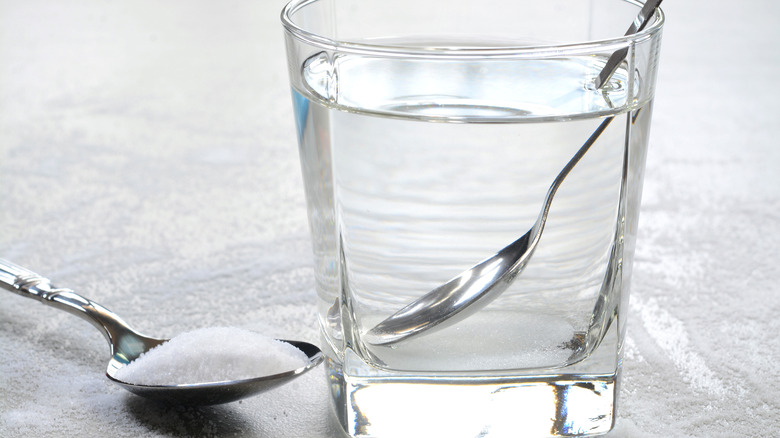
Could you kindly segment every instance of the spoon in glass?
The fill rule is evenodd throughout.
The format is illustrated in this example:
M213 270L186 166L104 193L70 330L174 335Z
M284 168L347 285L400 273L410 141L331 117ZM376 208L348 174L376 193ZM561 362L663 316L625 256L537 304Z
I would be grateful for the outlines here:
M54 287L48 279L0 258L0 287L50 306L67 311L89 322L101 331L108 341L111 355L106 373L108 379L125 389L143 397L174 404L189 405L212 405L230 402L249 397L284 384L310 370L322 362L323 357L319 348L309 343L299 341L279 340L292 345L302 351L308 358L308 363L304 366L290 371L247 379L189 384L163 385L142 385L129 383L116 379L116 372L150 349L163 343L168 340L148 337L137 332L118 316L104 307L68 289Z
M567 176L612 121L614 116L605 119L559 173L549 188L544 200L542 209L535 223L524 235L495 254L407 305L375 326L362 337L365 342L375 345L390 345L435 328L440 329L454 324L475 313L504 292L525 267L536 248L541 237L554 196ZM625 58L628 52L626 48L614 52L608 59L594 83L596 89L602 88ZM662 0L647 0L625 35L642 31Z

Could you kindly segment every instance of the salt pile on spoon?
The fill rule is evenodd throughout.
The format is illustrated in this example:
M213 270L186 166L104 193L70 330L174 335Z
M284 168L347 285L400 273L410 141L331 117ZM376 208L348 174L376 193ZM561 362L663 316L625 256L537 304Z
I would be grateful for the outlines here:
M117 371L115 377L123 382L140 385L169 385L192 384L256 378L294 370L304 366L309 362L306 354L289 344L251 331L229 327L199 329L183 333L141 355L139 358Z

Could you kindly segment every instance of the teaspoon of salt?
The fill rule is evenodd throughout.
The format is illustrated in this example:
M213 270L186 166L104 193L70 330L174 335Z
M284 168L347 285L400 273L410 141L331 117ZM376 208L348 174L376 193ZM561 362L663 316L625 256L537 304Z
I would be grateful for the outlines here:
M304 367L308 364L309 358L300 350L288 343L251 331L233 327L215 327L199 329L181 334L162 344L147 351L126 366L117 370L114 377L124 382L139 385L172 385L191 384L251 379L259 375L269 376Z
M165 339L157 339L140 334L110 310L68 289L54 287L49 280L27 269L0 259L0 287L81 317L100 330L109 342L111 356L106 373L109 380L140 396L171 403L193 405L212 405L236 401L284 384L317 366L323 359L322 352L315 345L301 341L275 340L238 329L225 328L207 329L183 334L180 339L175 338L167 345ZM139 371L122 371L137 359ZM163 372L166 358L170 360L168 371ZM131 381L121 377L124 372L128 373L126 377ZM207 373L218 369L214 376ZM148 351L148 356L139 360Z

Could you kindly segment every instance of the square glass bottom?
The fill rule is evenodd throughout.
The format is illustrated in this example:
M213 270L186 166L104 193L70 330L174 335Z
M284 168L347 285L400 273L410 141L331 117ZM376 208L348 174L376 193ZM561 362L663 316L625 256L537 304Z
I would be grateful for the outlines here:
M620 355L615 323L591 356L570 366L552 369L433 375L429 373L392 372L371 367L350 350L346 350L344 364L332 359L326 360L333 404L342 427L350 436L383 438L394 437L412 438L417 437L524 437L597 436L607 433L614 426L620 370Z

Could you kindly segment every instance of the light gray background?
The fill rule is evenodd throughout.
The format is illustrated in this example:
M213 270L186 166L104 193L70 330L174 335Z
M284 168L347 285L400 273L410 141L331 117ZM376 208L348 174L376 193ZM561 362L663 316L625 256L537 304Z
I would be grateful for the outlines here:
M279 15L283 1L196 1L0 0L0 256L39 271L120 313L139 330L161 337L212 324L238 326L277 336L317 342L309 244ZM778 248L780 239L780 142L775 136L780 108L779 2L774 1L666 0L667 17L640 225L618 426L610 437L696 437L773 436L780 428L777 363L780 346ZM328 407L322 367L290 385L244 402L203 409L172 408L147 403L110 384L103 376L108 354L104 339L86 322L7 292L0 293L0 437L141 436L341 437Z

